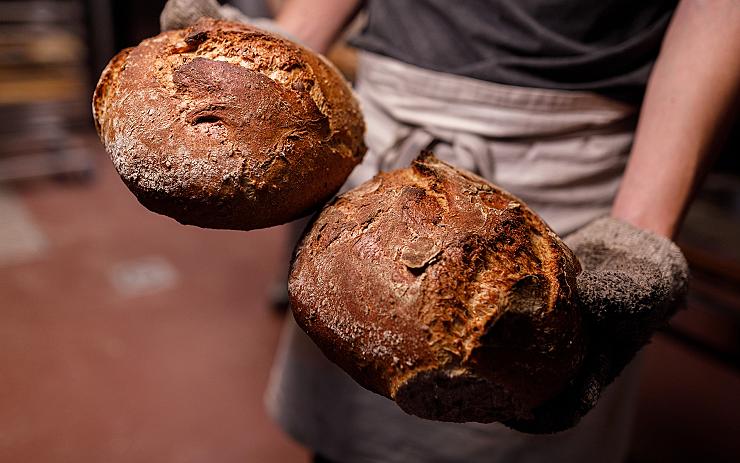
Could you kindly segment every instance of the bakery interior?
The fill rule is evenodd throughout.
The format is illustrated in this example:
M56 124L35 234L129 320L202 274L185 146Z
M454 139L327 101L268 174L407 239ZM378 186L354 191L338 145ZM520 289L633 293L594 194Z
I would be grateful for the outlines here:
M100 72L114 53L158 32L158 15L164 0L1 0L0 5L0 307L0 462L104 461L109 462L309 462L309 454L280 431L264 410L263 395L285 312L274 306L285 270L290 234L287 226L247 232L217 231L184 226L143 209L120 181L93 128L89 99ZM691 265L691 281L687 305L641 354L644 358L629 463L698 461L727 462L740 460L740 286L740 122L736 122L691 207L677 241ZM351 80L354 63L352 48L340 44L328 55ZM252 16L268 16L279 2L231 1Z

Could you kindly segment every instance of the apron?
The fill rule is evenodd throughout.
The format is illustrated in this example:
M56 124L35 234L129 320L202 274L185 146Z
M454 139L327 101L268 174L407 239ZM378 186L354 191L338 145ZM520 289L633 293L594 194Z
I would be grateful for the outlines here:
M440 159L483 176L527 202L561 237L609 211L622 176L631 144L637 113L636 108L591 93L514 87L426 70L374 54L361 52L356 88L367 126L368 154L348 179L345 189L360 185L378 172L407 166L423 149L431 149ZM364 389L325 357L289 316L286 320L266 397L268 411L287 433L313 451L337 462L367 463L448 462L621 462L627 453L637 382L637 362L633 362L605 392L599 404L574 428L554 435L530 435L513 431L500 424L464 424L433 422L407 415L391 401Z

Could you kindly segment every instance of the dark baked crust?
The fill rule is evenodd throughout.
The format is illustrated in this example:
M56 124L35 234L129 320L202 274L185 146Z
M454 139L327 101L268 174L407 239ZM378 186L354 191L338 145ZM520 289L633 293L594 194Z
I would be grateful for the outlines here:
M489 422L527 416L532 409L561 391L579 368L583 355L581 317L575 305L575 279L581 268L574 255L537 215L516 198L480 178L454 168L425 153L411 167L379 175L325 207L297 248L290 274L289 290L295 319L329 357L366 388L395 400L406 412L434 420Z
M93 97L93 113L99 134L124 182L146 207L184 223L205 227L247 230L281 224L306 214L333 196L365 154L364 125L357 103L342 76L320 56L273 34L242 24L204 18L188 29L165 32L113 57L101 77Z

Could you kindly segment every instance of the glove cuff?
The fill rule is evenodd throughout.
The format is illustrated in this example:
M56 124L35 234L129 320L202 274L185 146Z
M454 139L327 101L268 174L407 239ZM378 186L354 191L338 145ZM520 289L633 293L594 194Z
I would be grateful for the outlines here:
M605 216L595 220L563 239L572 249L577 250L586 244L593 245L600 245L612 251L621 251L628 255L639 251L645 257L658 264L671 274L677 275L677 280L685 281L688 276L688 265L679 247L670 239L650 231L639 228L625 221L609 216ZM578 257L587 264L590 256L582 256L579 253Z

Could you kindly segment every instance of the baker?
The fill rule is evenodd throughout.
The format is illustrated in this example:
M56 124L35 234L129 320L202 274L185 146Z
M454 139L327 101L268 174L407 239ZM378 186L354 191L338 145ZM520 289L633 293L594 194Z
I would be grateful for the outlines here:
M422 149L432 149L441 159L478 174L519 196L563 236L580 229L579 242L591 235L618 236L625 222L649 234L673 238L710 152L721 135L740 82L740 5L730 0L711 2L670 2L491 0L449 2L444 0L369 0L363 4L368 16L367 24L354 43L361 50L356 88L366 120L368 153L347 184L352 187L381 171L407 166ZM622 461L627 451L639 362L632 362L605 391L597 405L572 429L552 435L528 435L497 424L458 424L429 421L405 414L393 403L362 388L324 357L290 319L285 327L267 398L269 409L285 431L316 453L316 462L451 462ZM287 35L320 52L326 51L361 5L358 0L292 0L285 3L274 24ZM170 0L162 15L163 29L184 27L203 15L248 20L233 9L220 7L212 0ZM581 229L605 213L612 216L595 229Z

